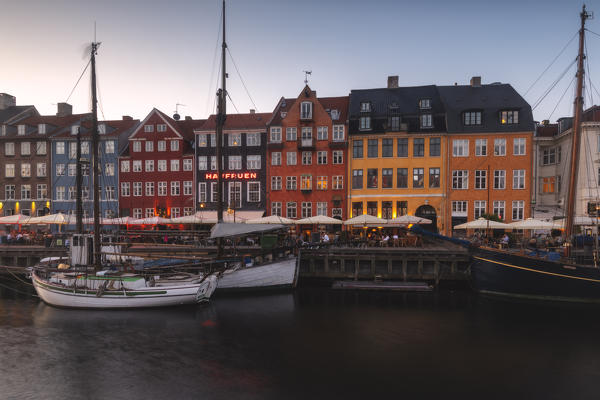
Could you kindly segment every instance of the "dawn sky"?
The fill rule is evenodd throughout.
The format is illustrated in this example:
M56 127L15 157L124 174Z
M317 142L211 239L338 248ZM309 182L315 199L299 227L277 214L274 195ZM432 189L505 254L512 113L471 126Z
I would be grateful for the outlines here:
M563 54L530 91L526 92L544 70L577 33L582 2L570 0L510 0L498 2L476 0L358 1L307 0L300 2L273 0L229 0L227 4L227 41L232 55L255 105L249 99L232 62L228 56L228 90L232 99L227 112L272 111L281 96L295 97L303 87L304 70L313 70L308 83L321 96L344 96L354 89L385 87L388 75L399 75L400 86L468 84L470 77L481 76L483 83L501 82L512 84L532 106L576 57L577 38L571 41ZM214 111L219 65L221 0L106 0L102 1L82 0L0 0L2 12L0 27L2 61L0 65L0 91L16 96L18 105L34 104L42 114L55 114L57 102L65 102L87 63L86 44L93 39L95 21L97 25L97 40L102 42L98 55L98 81L103 119L112 119L127 115L142 119L154 106L172 116L176 103L182 103L178 113L204 119ZM536 120L555 119L572 114L574 66L534 111ZM586 37L592 87L586 98L586 106L600 103L600 36L590 32ZM90 110L88 73L69 100L77 114ZM592 19L586 25L590 31L600 34L600 20ZM588 11L600 13L600 0L587 1Z

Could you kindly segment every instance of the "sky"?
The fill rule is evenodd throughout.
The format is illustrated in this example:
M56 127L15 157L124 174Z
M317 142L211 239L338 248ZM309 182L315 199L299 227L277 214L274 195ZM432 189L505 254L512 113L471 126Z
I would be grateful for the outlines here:
M574 66L567 70L576 57L581 2L570 0L505 0L501 2L482 0L379 0L363 1L306 0L302 1L268 0L228 0L227 5L227 42L230 54L227 58L228 112L271 112L281 97L297 97L304 85L304 70L310 70L309 85L322 97L348 95L352 89L386 87L388 75L398 75L400 86L468 84L471 76L481 76L483 84L495 82L509 83L533 106L535 120L552 120L572 114ZM215 111L215 94L219 84L221 0L0 0L0 92L16 96L18 105L34 105L44 115L56 114L56 103L68 101L76 114L90 111L89 69L76 86L89 58L86 48L94 38L94 24L100 46L97 57L98 85L100 96L100 119L119 119L125 114L142 120L154 107L172 116L178 106L179 115L205 119ZM599 18L587 21L588 75L586 105L600 104L600 22ZM600 16L600 0L589 0L586 8ZM566 69L566 74L537 106L538 101Z

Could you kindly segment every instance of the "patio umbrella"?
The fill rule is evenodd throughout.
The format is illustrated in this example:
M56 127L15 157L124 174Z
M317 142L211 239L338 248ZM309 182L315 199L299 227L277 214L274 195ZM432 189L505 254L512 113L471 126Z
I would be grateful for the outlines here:
M56 224L61 225L69 223L69 216L61 213L55 214L50 214L43 216L30 218L27 223L30 224Z
M275 215L271 215L271 216L264 217L256 219L246 221L247 224L281 224L288 225L296 223L294 222L296 221L290 219Z
M342 224L342 221L335 218L330 217L322 215L317 215L319 216L315 216L302 219L295 221L295 225L308 224L326 225L333 224Z
M347 220L342 223L345 225L382 225L388 222L384 219L378 218L374 216L366 214L362 214Z
M411 215L403 215L387 221L389 225L390 224L407 224L405 225L412 224L431 224L432 222L431 220Z
M527 218L527 219L519 221L514 222L509 224L515 229L533 230L542 229L548 230L553 229L554 223L536 219L532 218Z
M476 220L472 221L455 226L454 229L488 229L486 228L495 229L511 229L512 227L511 225L499 222L488 220L484 218L479 218Z
M171 223L171 219L154 216L155 217L151 217L140 219L135 219L131 221L130 220L130 224L141 225L152 225L163 224L167 224Z
M21 214L15 214L13 215L12 215L0 217L0 224L23 224L25 220L27 220L30 218L27 216L25 216Z

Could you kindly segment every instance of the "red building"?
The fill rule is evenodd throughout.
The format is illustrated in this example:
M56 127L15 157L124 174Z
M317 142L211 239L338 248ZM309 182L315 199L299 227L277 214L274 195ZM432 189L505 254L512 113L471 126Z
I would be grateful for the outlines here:
M316 93L307 85L296 99L281 98L268 125L267 173L268 195L267 215L278 215L293 219L321 215L343 219L347 219L346 206L346 190L347 130L348 96L340 97L317 98Z
M120 215L141 218L157 216L176 218L185 215L191 215L195 212L194 191L194 129L199 127L206 121L186 119L182 121L176 121L154 108L129 138L128 145L120 157L119 172L120 189L119 193Z

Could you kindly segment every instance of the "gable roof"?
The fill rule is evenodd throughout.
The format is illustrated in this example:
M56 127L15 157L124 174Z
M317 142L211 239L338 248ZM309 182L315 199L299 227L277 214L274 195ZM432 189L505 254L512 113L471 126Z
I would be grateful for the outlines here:
M224 126L224 130L233 130L256 129L265 129L267 123L271 117L272 113L247 113L243 114L228 114ZM212 132L216 131L216 115L214 114L209 117L201 128L195 130L195 132Z
M330 114L332 117L332 122L335 124L344 124L348 121L349 96L343 96L339 97L328 97L318 98L318 100L321 104L325 110L338 110L339 114L336 119Z
M98 121L98 125L104 124L107 127L106 134L99 134L100 138L109 137L119 137L124 132L132 130L139 122L139 120L127 119L120 120L110 120ZM76 136L71 134L70 126L79 121L70 117L76 117L74 116L69 116L67 117L58 117L60 118L64 118L71 121L70 123L60 126L52 137L57 139L60 138L70 138L75 140ZM85 137L91 136L92 128L91 114L82 114L80 119L81 135Z
M271 126L273 125L277 126L281 124L283 118L281 114L283 113L287 113L292 106L296 100L295 98L286 98L282 97L276 106L271 116L271 117L267 123L267 125Z
M39 116L39 113L36 108L32 105L27 105L23 106L11 106L4 109L0 110L0 123L4 123L9 124L14 123L18 121L23 118L27 118L29 116Z

